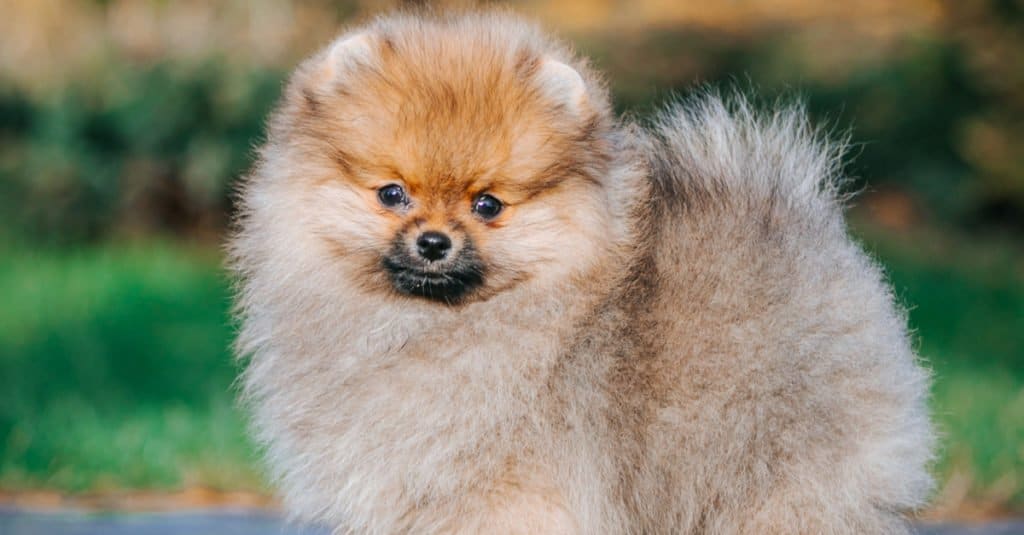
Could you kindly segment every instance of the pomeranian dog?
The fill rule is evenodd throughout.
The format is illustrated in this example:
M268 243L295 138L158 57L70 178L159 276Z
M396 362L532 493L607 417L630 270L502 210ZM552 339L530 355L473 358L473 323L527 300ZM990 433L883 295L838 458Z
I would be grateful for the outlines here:
M841 147L825 142L797 108L758 113L743 98L706 95L671 106L644 129L616 119L601 79L565 46L509 14L394 14L348 32L297 68L273 117L259 161L240 190L241 212L230 246L241 326L237 352L247 360L243 390L276 482L292 515L328 525L337 533L752 533L906 533L905 513L923 505L929 491L932 433L925 403L929 379L913 354L904 319L879 268L848 235L837 190Z

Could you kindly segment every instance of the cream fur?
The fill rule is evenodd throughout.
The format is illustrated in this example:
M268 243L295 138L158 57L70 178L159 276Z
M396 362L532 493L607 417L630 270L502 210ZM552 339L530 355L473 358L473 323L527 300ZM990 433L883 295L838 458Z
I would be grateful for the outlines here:
M879 269L848 236L837 196L839 151L810 128L799 108L759 115L740 97L725 100L710 94L669 107L648 130L614 122L602 83L563 47L517 19L497 13L457 16L395 15L360 29L299 68L273 121L259 164L241 189L242 213L229 249L238 279L239 354L248 359L243 385L257 435L288 510L298 518L325 523L341 533L904 533L903 513L923 505L932 484L926 470L933 446L925 399L929 380L911 350L903 317ZM479 294L463 303L447 304L396 294L381 278L378 259L394 236L393 216L374 206L373 188L383 185L366 166L331 164L325 154L335 149L350 154L385 154L400 169L502 169L506 180L544 177L538 162L580 158L562 172L590 180L570 179L508 208L501 225L467 231L458 241L476 237L490 274ZM430 91L396 85L398 79L443 84L462 98L447 116L431 109L433 135L413 138L416 121L391 129L393 109L418 110L414 101ZM445 225L464 208L442 196L462 183L438 186L428 177L420 188L440 196L416 205L427 225ZM459 126L461 104L498 114L485 125ZM357 114L330 100L339 91L351 102L387 98L393 108L366 104ZM565 111L547 91L561 84L586 107ZM525 58L540 58L540 74L512 75ZM473 128L487 128L492 141L473 142ZM373 79L398 92L367 90ZM481 79L498 80L496 87L478 88ZM505 112L501 103L514 101L517 113Z

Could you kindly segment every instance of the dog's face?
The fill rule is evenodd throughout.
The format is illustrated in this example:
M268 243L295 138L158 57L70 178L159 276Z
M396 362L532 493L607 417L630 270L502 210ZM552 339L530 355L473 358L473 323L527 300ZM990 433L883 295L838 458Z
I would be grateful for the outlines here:
M604 181L611 156L607 133L611 126L603 90L581 77L580 70L523 42L520 49L484 38L477 32L461 36L455 26L440 26L412 35L380 35L372 30L344 37L301 68L292 83L275 127L279 140L265 155L268 166L283 165L302 198L302 218L329 247L332 262L342 262L360 286L384 293L384 297L407 297L454 305L487 298L523 284L584 273L610 238L610 217Z

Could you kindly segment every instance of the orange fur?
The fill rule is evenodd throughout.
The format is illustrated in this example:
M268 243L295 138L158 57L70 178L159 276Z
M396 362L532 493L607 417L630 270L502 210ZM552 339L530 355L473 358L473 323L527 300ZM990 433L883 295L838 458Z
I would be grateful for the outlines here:
M836 151L812 132L798 112L757 115L741 98L730 106L712 95L672 108L647 132L615 119L602 81L564 46L508 14L480 13L460 15L397 14L353 30L298 68L271 123L268 140L241 193L242 213L230 248L238 280L239 354L249 357L243 385L257 432L289 510L300 518L328 523L337 533L885 533L905 531L901 513L920 505L927 494L931 433L924 401L928 381L908 345L904 320L878 270L846 234L836 190ZM451 236L451 256L470 256L481 280L456 299L409 294L388 271L394 256L415 255L417 238L429 229ZM506 206L493 220L472 212L472 201L485 192ZM377 192L388 184L404 187L407 203L385 206ZM455 260L447 257L421 269L443 274Z

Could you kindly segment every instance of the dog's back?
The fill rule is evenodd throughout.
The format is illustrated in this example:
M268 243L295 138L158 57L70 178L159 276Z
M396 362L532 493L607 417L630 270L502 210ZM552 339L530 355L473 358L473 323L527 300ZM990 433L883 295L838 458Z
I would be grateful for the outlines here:
M808 126L801 109L784 109L760 115L741 96L726 100L707 94L667 109L652 129L645 146L651 162L652 207L649 214L651 296L646 337L657 342L646 376L660 406L649 415L648 461L655 473L668 474L668 482L653 478L640 493L664 503L654 524L717 533L891 533L905 529L900 513L923 505L932 484L926 466L932 455L933 438L926 407L928 375L917 363L908 338L905 319L878 267L847 234L838 189L841 146L830 145Z

